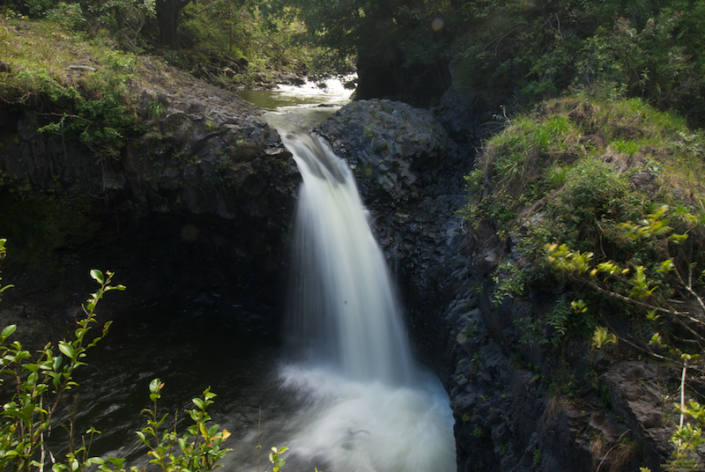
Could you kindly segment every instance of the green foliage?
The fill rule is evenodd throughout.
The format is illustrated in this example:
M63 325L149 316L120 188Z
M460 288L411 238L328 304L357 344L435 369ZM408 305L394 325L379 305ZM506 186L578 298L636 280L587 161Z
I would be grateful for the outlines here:
M554 335L551 339L552 344L555 346L559 345L563 340L568 332L570 319L572 311L565 300L566 299L561 299L547 316L546 319L548 325L552 327L554 331Z
M528 280L528 275L526 270L518 267L513 261L506 261L497 268L497 275L492 278L496 285L492 298L492 302L495 306L500 305L506 298L524 294L525 289L525 285Z
M617 228L623 239L632 243L632 259L622 264L609 260L598 263L591 269L593 255L570 251L567 246L554 244L547 247L547 259L554 268L602 295L622 302L642 314L648 321L661 324L661 330L667 329L668 323L675 323L686 329L686 334L671 335L667 342L658 331L652 336L649 345L668 353L665 357L649 349L645 350L661 361L682 362L681 403L675 405L682 417L670 440L674 446L673 457L664 465L667 471L700 469L698 446L705 442L702 435L702 426L705 409L696 402L690 400L690 408L684 405L687 363L699 363L701 355L684 352L678 346L695 344L700 347L705 337L701 334L705 325L701 312L686 308L685 303L694 302L702 309L705 305L703 299L694 286L692 272L697 267L702 267L702 261L681 253L681 257L687 257L687 273L676 265L671 250L687 240L688 234L676 234L666 218L669 212L668 206L660 205L635 224L630 221L619 224ZM601 326L595 329L591 343L593 350L591 362L595 351L609 344L617 344L617 336ZM639 248L651 256L649 269L635 263L639 258ZM683 421L686 416L701 424L696 427ZM662 314L669 320L666 324L658 321ZM679 291L669 290L671 286L678 287ZM685 325L684 320L689 321L691 326Z
M638 144L630 140L618 139L611 144L614 150L620 153L624 153L631 157L639 150Z
M148 415L147 426L137 433L140 441L148 447L151 458L150 462L160 467L164 472L173 471L207 472L221 466L216 462L227 454L232 449L225 449L220 446L231 434L226 430L219 431L219 425L206 425L212 419L205 409L213 403L212 399L216 396L209 388L204 391L203 398L193 398L196 409L186 410L194 423L181 435L177 434L175 430L164 430L160 435L160 429L168 415L159 416L157 412L157 404L161 396L160 392L164 385L158 378L151 381L150 386L150 399L153 404L151 409L142 411ZM175 448L177 444L181 453L176 453Z
M536 468L540 463L541 457L542 452L540 448L535 448L532 454L532 468Z
M461 83L472 89L508 92L521 88L530 102L557 95L569 88L602 83L633 96L648 98L658 106L676 108L689 117L692 123L702 123L705 109L700 103L705 84L702 79L705 9L703 2L687 0L671 0L664 2L584 2L579 0L527 3L521 0L485 0L478 2L463 2L459 9L467 25L466 34L456 42L462 51L456 59Z
M593 289L607 296L633 305L642 310L659 311L673 315L679 314L679 309L672 306L670 301L673 294L669 287L681 285L685 290L692 292L692 282L685 282L689 277L684 277L674 264L671 247L687 239L687 234L676 234L666 218L669 207L662 204L634 225L630 220L614 226L610 235L615 244L629 249L630 258L621 263L613 260L603 260L597 263L593 262L594 254L571 250L565 245L552 244L546 246L546 258L550 265L556 270L575 280L582 280ZM637 264L649 260L649 268Z
M473 433L472 433L475 438L479 439L483 437L483 432L482 428L478 425L476 424L473 429Z
M142 37L143 30L156 16L156 7L155 0L110 0L88 1L83 0L83 6L84 10L91 20L89 27L92 37L109 31L111 37L116 39L119 45L132 52L137 52L145 48L146 44ZM104 28L102 33L99 28Z
M0 102L10 105L22 104L51 106L52 113L45 115L45 123L38 131L54 134L63 139L75 139L80 141L100 158L118 158L127 139L140 133L141 123L135 112L128 85L134 78L136 56L104 48L94 48L95 53L101 64L99 73L89 73L79 79L68 77L66 61L71 60L71 56L63 57L68 51L55 42L56 35L74 44L83 42L82 38L63 31L57 32L55 26L35 23L28 26L34 34L14 37L4 59L12 66L12 73L0 75Z
M628 90L650 98L659 104L666 102L671 106L679 105L678 101L686 97L697 85L691 82L693 75L697 73L686 51L686 42L674 35L678 35L683 16L682 12L672 10L665 6L638 28L627 18L616 18L612 27L604 26L598 27L593 36L585 40L584 47L584 59L578 63L578 73L626 85ZM683 3L678 7L686 7Z
M46 12L46 18L51 21L55 22L70 30L79 31L85 27L86 20L79 5L75 3L69 4L60 1L55 7Z
M477 168L467 179L474 195L464 214L473 222L488 218L499 223L500 234L514 231L518 214L528 217L539 210L547 223L525 225L529 238L522 238L520 245L529 257L539 260L546 244L565 243L573 252L586 253L617 249L631 251L640 244L632 239L626 240L625 235L617 226L641 219L650 212L650 197L636 189L631 179L632 174L644 173L655 177L656 190L662 202L672 202L674 219L685 225L693 224L699 199L705 197L696 182L705 177L702 161L696 158L704 142L700 134L689 131L682 119L671 114L659 112L638 99L603 102L593 99L589 101L569 97L564 99L542 103L532 115L514 118L503 132L490 139L477 160ZM657 248L647 244L634 265L647 267ZM626 129L639 139L624 138ZM599 133L607 137L593 141L591 137ZM601 249L597 237L603 237ZM684 203L682 195L690 196Z
M86 318L78 321L74 340L58 342L59 355L55 353L50 344L40 351L37 360L16 341L7 346L3 342L16 330L14 325L6 327L0 335L0 384L10 380L14 393L10 401L5 404L0 415L0 450L4 451L0 456L0 469L20 471L28 470L32 467L41 467L45 456L44 436L50 428L52 418L57 409L61 395L66 391L78 385L72 379L75 369L86 364L82 361L88 349L94 346L107 333L109 322L104 326L101 334L89 341L87 336L95 319L95 307L108 291L125 289L123 285L110 286L113 274L93 270L90 275L100 283L100 289L92 294L84 308ZM52 470L78 470L77 462L87 463L90 444L69 452L66 465L56 463ZM39 462L36 455L42 453Z
M484 170L480 168L476 168L468 174L465 178L466 183L469 191L474 193L481 189L485 174Z
M163 117L166 111L164 105L157 101L151 101L148 106L148 114L151 119L157 120Z
M0 239L0 261L4 258L6 254L6 250L5 246L6 242L6 239ZM6 290L13 287L13 285L8 285L4 286L0 285L0 294L1 294ZM7 337L7 335L4 336Z
M603 327L597 327L593 335L592 342L592 346L596 349L600 349L608 344L618 344L618 339L614 333L609 333L608 329Z
M533 319L527 316L514 321L514 323L521 331L522 335L520 339L521 343L528 346L544 346L548 341L544 333L544 320L540 319Z
M279 448L275 447L271 447L271 452L268 457L271 465L273 466L273 472L278 472L285 463L284 459L280 457L284 452L288 451L288 447L283 447Z
M527 173L535 172L535 168L542 165L547 156L548 151L558 153L565 151L566 147L565 138L571 134L575 128L565 116L553 116L543 120L537 120L526 117L519 117L508 130L492 138L491 144L480 163L487 174L491 175L494 183L501 183L506 188L514 188L517 184L521 184ZM514 194L523 190L523 188L515 190Z
M523 263L531 268L531 286L564 281L574 300L562 299L548 314L534 312L515 321L525 345L546 350L550 340L561 364L552 370L551 389L555 394L573 396L577 380L563 357L579 342L589 350L591 366L598 350L614 345L606 356L617 356L630 349L682 370L681 401L676 410L682 413L673 435L674 452L665 470L701 470L701 460L696 454L697 447L703 443L700 405L694 401L685 406L686 372L689 366L702 370L702 347L705 343L705 299L703 295L705 259L699 249L705 242L705 221L700 203L705 197L705 191L694 183L705 178L701 157L704 143L701 132L689 130L682 118L670 113L659 112L640 99L622 99L608 91L593 89L579 98L571 97L541 103L531 115L514 117L502 133L490 139L477 160L479 169L466 179L473 186L466 214L496 229L498 241L510 235ZM555 116L567 118L569 126L555 126L553 133L534 133L548 123L561 123ZM632 443L618 447L633 452ZM516 216L509 218L499 216L511 212ZM603 395L606 406L610 399Z
M255 86L260 78L271 78L274 70L283 70L296 73L323 74L333 72L350 73L351 64L333 63L327 59L328 51L301 40L305 30L303 24L294 18L294 13L290 7L282 6L275 8L274 3L245 0L208 0L190 3L184 10L180 30L180 37L185 46L179 53L179 64L188 69L196 70L200 64L222 57L222 63L234 69L235 77L231 78L222 77L223 84L227 85L233 81ZM246 57L248 65L244 67L233 62Z
M27 14L38 17L43 15L54 6L54 2L51 0L24 0L20 1L11 2L10 5L6 3L5 6L9 6L16 9L24 14Z

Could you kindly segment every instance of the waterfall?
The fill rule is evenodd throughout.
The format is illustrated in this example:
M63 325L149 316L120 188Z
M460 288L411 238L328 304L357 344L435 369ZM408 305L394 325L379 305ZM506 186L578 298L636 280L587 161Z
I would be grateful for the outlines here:
M293 151L303 182L298 201L293 245L295 273L291 307L291 336L313 357L326 360L335 366L349 379L361 381L379 380L391 384L407 384L412 380L411 355L395 292L381 249L374 238L352 174L344 162L336 157L324 141L305 135L288 134L284 139L286 146Z
M303 179L298 201L293 244L293 287L287 332L295 347L305 358L281 367L282 389L295 393L304 407L287 421L293 431L290 442L291 456L287 459L286 470L301 471L324 470L328 472L449 472L455 470L455 444L452 432L453 422L448 397L436 377L413 362L396 295L382 252L373 235L351 171L330 149L325 141L304 134L285 134L284 143L293 154Z

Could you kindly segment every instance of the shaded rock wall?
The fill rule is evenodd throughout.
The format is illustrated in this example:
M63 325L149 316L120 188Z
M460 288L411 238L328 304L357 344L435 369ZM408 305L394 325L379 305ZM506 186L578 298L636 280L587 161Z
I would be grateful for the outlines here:
M135 110L147 129L138 139L127 140L118 159L103 158L77 141L37 132L37 128L47 123L47 112L25 107L5 108L0 115L0 175L0 237L7 238L9 255L4 265L4 280L17 286L4 296L4 308L20 302L40 312L30 316L52 318L52 313L65 312L68 320L92 287L87 271L94 267L117 271L116 280L130 287L110 305L116 309L175 293L212 289L228 295L239 304L258 303L271 306L281 302L289 221L300 176L289 152L284 149L277 132L257 117L258 111L230 94L189 78L176 75L175 83L135 91ZM149 112L161 109L160 117Z

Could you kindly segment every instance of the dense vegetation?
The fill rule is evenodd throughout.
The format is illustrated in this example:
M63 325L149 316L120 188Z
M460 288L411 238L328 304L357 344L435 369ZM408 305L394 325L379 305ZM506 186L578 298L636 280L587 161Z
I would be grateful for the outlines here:
M220 70L209 73L230 82L254 84L256 79L278 70L309 74L349 71L354 62L359 75L359 98L398 98L425 106L435 103L451 83L497 96L506 106L514 102L528 107L544 98L555 97L567 89L608 81L631 97L645 98L660 109L676 108L693 124L701 124L705 118L705 109L702 105L705 65L705 4L698 0L670 0L652 3L615 0L599 2L538 0L530 2L522 0L444 1L350 0L343 2L312 0L88 0L57 2L47 0L7 0L4 5L7 16L21 15L55 21L85 37L130 52L160 54L170 63L202 76L204 67L220 66Z
M285 14L288 9L283 9L275 15L268 13L264 6L254 2L213 0L196 2L169 0L109 0L70 2L58 2L38 0L9 0L4 4L3 19L11 21L21 19L44 20L71 33L75 40L89 41L95 46L131 53L161 56L167 63L224 85L233 84L253 84L257 80L266 82L277 71L287 71L299 74L311 74L325 70L325 51L296 41L296 36L303 31L302 26Z
M279 0L279 5L286 5L305 22L309 41L326 46L343 57L355 56L360 80L359 95L364 98L386 96L402 98L417 104L432 105L453 80L465 88L498 95L507 106L513 102L528 107L544 98L558 95L567 89L607 81L626 92L627 96L646 98L659 108L676 108L694 124L703 123L705 111L702 107L705 33L705 5L702 1L676 0L639 2L615 0L597 2L540 0L426 1L417 0L395 1L352 0L330 4L321 0Z

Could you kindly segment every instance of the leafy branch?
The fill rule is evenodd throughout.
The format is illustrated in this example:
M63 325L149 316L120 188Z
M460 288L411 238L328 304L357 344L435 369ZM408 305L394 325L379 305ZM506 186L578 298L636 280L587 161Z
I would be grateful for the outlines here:
M91 275L100 285L99 290L92 294L83 309L86 317L78 322L74 340L69 341L63 340L58 343L59 354L54 353L51 344L47 344L37 360L16 341L7 346L4 341L16 331L16 325L7 326L0 334L0 386L9 377L14 383L15 392L11 400L3 406L0 416L0 471L10 470L14 472L25 471L33 467L43 468L43 462L36 461L36 453L41 450L41 458L45 456L44 436L59 405L59 400L63 393L78 385L72 378L75 369L86 364L82 361L88 349L94 346L107 333L110 323L105 324L100 335L89 341L87 335L96 319L95 309L98 303L108 291L126 289L121 285L110 285L113 273L92 270ZM87 450L86 446L69 453L69 466L55 464L53 468L56 472L65 468L72 470L83 470L76 455Z

